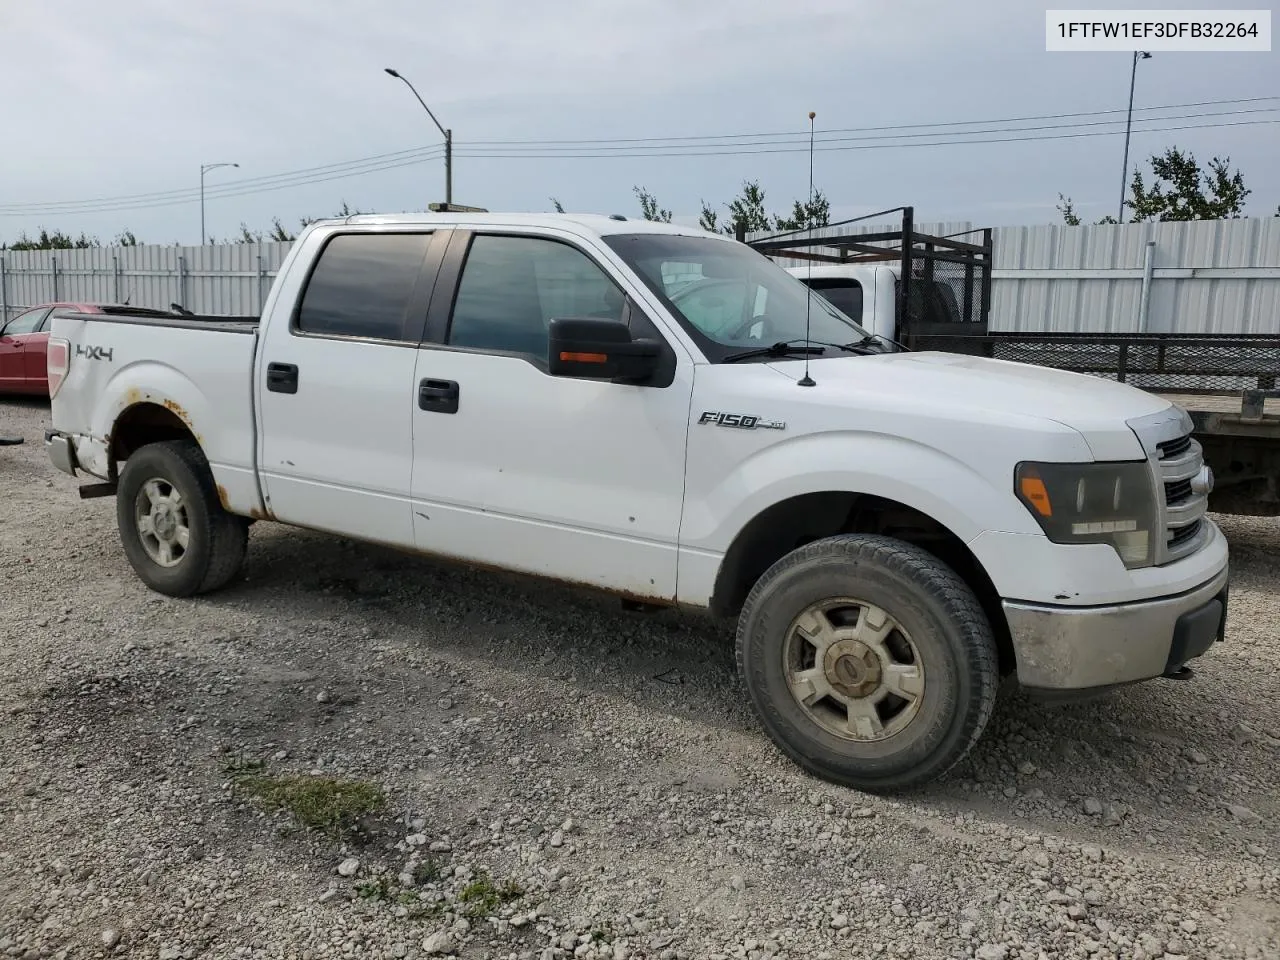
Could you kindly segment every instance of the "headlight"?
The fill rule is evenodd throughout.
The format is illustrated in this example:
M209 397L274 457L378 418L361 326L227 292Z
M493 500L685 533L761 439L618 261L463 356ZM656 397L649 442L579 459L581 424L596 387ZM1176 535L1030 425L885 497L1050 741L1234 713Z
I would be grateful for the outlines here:
M1152 565L1157 519L1157 507L1151 474L1146 462L1104 463L1041 463L1023 462L1015 470L1015 493L1036 519L1051 542L1066 544L1101 543L1112 545L1128 569Z

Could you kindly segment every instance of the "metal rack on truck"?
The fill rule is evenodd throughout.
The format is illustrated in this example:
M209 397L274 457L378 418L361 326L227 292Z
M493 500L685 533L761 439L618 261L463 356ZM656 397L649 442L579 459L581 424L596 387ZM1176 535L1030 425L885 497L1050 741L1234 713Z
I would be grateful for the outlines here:
M991 331L990 326L993 250L992 229L986 228L944 237L915 231L913 209L905 206L844 222L822 231L796 231L750 240L750 246L775 260L814 265L818 280L811 279L808 269L792 269L799 279L822 291L836 273L860 274L876 269L876 295L862 300L863 315L852 317L871 331L910 350L936 350L1033 364L1122 382L1166 397L1186 409L1195 423L1195 434L1217 479L1209 503L1218 512L1254 515L1280 515L1280 393L1275 382L1280 372L1280 335L1143 333L1137 334ZM893 290L892 330L876 329L876 312L882 282ZM896 229L859 230L857 223L899 214L902 222Z

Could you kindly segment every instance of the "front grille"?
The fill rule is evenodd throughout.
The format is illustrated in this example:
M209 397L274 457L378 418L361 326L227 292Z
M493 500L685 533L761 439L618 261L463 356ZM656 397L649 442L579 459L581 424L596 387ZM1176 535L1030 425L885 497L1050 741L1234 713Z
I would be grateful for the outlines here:
M1193 490L1193 479L1201 473L1203 466L1203 450L1190 432L1155 444L1158 454L1156 466L1160 476L1164 498L1165 531L1163 556L1157 558L1157 563L1167 563L1183 558L1198 549L1204 524L1204 515L1207 509L1207 495Z
M1185 479L1164 483L1166 504L1177 505L1191 498L1193 494L1191 479Z
M1174 529L1168 540L1168 547L1172 550L1194 539L1199 532L1203 522L1201 519L1197 519L1186 526Z
M1170 459L1178 457L1190 447L1192 440L1190 434L1162 442L1157 445L1160 452L1160 459Z

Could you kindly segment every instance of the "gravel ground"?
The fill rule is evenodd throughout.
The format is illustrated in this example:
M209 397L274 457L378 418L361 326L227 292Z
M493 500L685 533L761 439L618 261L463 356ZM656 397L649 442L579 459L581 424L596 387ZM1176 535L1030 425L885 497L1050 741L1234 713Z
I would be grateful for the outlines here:
M1004 699L976 752L945 781L912 795L877 799L813 780L785 760L754 723L733 668L730 626L674 613L630 614L612 600L268 524L254 526L243 580L210 597L176 602L146 591L119 549L112 499L82 500L43 455L47 402L0 400L0 433L23 433L26 446L0 450L0 957L417 957L450 953L467 958L968 957L1280 957L1280 639L1280 522L1219 517L1233 544L1235 575L1228 641L1205 658L1193 682L1154 681L1081 706ZM380 786L389 803L345 836L306 831L246 795L246 777L278 774L358 779Z

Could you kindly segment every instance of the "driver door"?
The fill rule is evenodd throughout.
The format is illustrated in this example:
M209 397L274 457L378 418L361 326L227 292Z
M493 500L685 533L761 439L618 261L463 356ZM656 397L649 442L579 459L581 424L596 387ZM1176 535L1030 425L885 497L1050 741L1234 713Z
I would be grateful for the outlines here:
M547 364L548 324L556 317L623 318L627 301L638 293L625 278L610 271L582 240L567 236L520 232L458 232L453 238L431 306L430 340L419 353L415 379L420 391L413 417L413 510L416 541L419 549L644 597L674 599L693 368L690 357L676 349L671 379L646 386L550 375ZM665 339L637 306L629 316L633 331L643 326L646 336Z
M21 314L8 322L0 332L0 391L11 392L24 392L30 388L25 365L26 340L37 331L51 308L41 307Z

